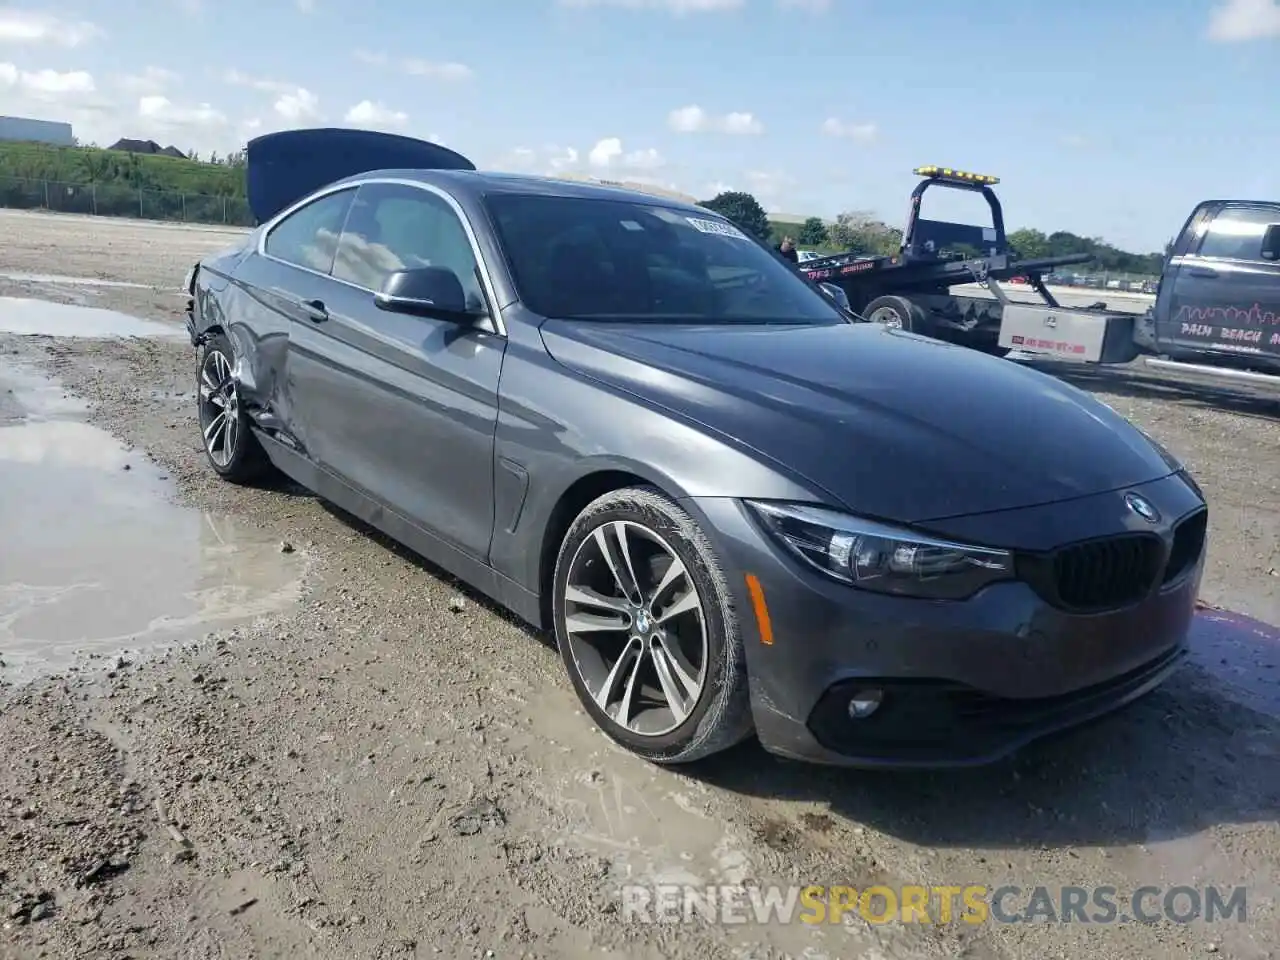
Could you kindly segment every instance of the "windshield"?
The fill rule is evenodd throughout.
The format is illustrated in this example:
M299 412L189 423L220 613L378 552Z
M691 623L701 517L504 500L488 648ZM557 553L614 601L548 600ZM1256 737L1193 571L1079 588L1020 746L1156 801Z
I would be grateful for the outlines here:
M537 314L561 319L646 321L696 323L768 323L825 324L846 322L835 306L762 246L709 210L704 217L655 204L585 198L495 193L485 198L522 301Z

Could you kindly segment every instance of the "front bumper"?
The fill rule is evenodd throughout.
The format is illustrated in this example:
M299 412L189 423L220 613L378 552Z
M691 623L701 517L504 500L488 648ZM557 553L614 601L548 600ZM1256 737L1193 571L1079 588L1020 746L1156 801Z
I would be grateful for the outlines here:
M699 497L688 504L706 522L724 556L746 649L753 714L759 740L769 752L814 762L865 767L950 767L990 763L1041 737L1084 722L1121 707L1160 685L1182 662L1203 568L1203 549L1181 575L1121 610L1084 615L1068 613L1050 604L1028 584L1017 581L993 585L963 602L936 602L879 595L831 581L797 561L762 531L738 500ZM975 517L933 531L954 536L968 528L970 542L1023 545L1065 542L1054 529L1070 530L1080 539L1131 530L1120 491L1046 508L1007 512L985 519L987 536L974 540ZM1169 540L1178 521L1203 508L1203 500L1178 476L1135 487L1161 510L1162 520L1148 530ZM865 719L850 719L847 704L854 693L868 688L885 692L882 707ZM772 642L766 644L746 575L755 575L767 610Z

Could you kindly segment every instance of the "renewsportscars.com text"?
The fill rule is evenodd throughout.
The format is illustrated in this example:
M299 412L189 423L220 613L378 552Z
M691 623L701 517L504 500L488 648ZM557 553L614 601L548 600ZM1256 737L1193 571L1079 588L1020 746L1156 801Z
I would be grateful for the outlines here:
M1112 886L1078 887L955 885L854 888L850 886L769 886L657 884L622 887L622 920L633 923L840 924L861 920L874 924L1080 923L1093 924L1132 923L1244 922L1247 918L1247 892L1245 887L1142 886L1128 892Z

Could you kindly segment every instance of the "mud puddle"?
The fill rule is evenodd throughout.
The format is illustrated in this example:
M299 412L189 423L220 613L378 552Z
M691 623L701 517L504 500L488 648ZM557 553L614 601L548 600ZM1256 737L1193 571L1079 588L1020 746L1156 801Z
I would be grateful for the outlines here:
M844 923L805 923L805 905L798 900L797 877L777 872L779 863L749 828L729 822L723 815L717 791L696 779L640 761L595 730L566 689L537 694L523 710L534 720L529 732L540 746L552 793L541 800L552 810L560 845L603 858L610 866L603 881L620 922L639 925L655 922L695 923L704 933L713 931L732 955L745 959L781 956L827 960L893 956L905 958L920 955L909 930L871 930L849 913Z
M1221 682L1226 694L1241 704L1276 718L1280 718L1280 628L1240 614L1218 609L1205 609L1197 612L1193 625L1190 641L1192 661Z
M282 554L279 543L233 522L176 505L168 478L139 452L128 450L107 433L83 421L84 406L64 394L57 384L24 368L0 364L0 638L0 679L18 683L74 665L83 654L114 655L203 638L204 634L286 608L300 595L306 559L295 553Z
M42 300L10 297L0 297L0 332L27 336L38 335L67 338L155 337L166 338L187 336L185 329L178 325L140 319L115 311L94 307L55 303Z

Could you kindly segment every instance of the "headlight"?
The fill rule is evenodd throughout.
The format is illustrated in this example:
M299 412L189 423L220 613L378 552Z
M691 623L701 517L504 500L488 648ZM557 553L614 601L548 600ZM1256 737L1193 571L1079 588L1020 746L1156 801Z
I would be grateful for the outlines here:
M1008 551L951 542L865 520L850 515L815 506L747 501L748 506L780 543L811 566L833 578L857 587L886 594L943 600L966 599L988 584L1014 578L1014 560Z

